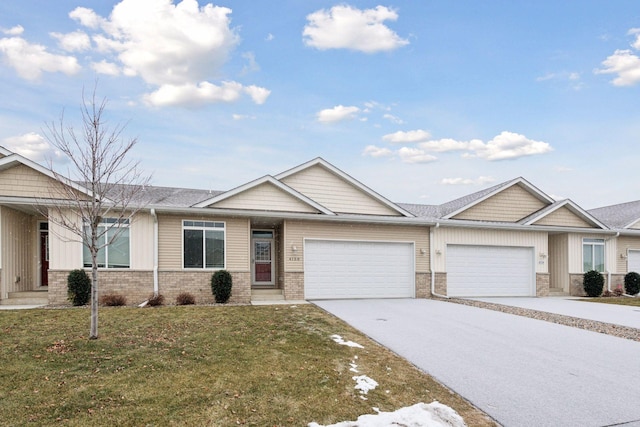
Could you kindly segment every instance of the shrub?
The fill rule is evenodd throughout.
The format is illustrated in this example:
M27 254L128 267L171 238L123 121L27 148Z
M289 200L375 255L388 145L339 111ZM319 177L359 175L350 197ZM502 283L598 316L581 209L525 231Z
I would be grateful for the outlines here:
M158 295L153 295L149 297L148 301L148 305L153 307L158 306L162 306L164 303L164 296L160 294L156 294Z
M585 273L583 277L583 286L587 296L592 297L597 297L601 295L603 290L604 284L604 279L601 273L594 270L592 270Z
M220 270L215 272L212 276L211 283L212 292L215 297L216 303L226 303L229 299L231 295L232 283L232 279L231 275L228 271L224 270Z
M618 285L614 291L613 292L614 296L619 297L621 297L623 294L624 293L621 285Z
M123 295L115 294L104 294L100 299L100 301L101 305L108 306L125 306L127 302L126 303L126 299Z
M607 289L602 293L601 297L613 297L613 292Z
M176 304L179 305L191 305L195 304L195 297L191 294L187 292L183 292L179 294L178 294L176 298Z
M74 306L81 306L87 304L89 301L91 293L91 281L85 271L80 269L71 270L67 278L68 292L68 298Z
M625 275L624 280L624 288L626 293L630 295L637 295L640 291L640 274L636 272L630 272Z

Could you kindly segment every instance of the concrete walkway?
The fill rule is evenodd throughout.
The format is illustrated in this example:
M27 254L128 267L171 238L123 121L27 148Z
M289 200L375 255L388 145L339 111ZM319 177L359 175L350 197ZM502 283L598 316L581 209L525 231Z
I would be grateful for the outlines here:
M529 309L575 317L620 325L640 329L640 307L613 304L595 303L586 301L582 298L568 297L546 297L542 298L524 297L497 297L493 298L470 298L473 300Z
M640 342L624 339L548 322L449 302L424 299L408 299L380 300L350 300L318 301L314 303L340 318L419 367L490 415L504 426L600 427L618 425L626 427L640 427L640 407L635 400L640 382ZM586 302L566 301L573 304L593 305Z
M0 305L0 310L16 310L31 309L44 307L46 305Z

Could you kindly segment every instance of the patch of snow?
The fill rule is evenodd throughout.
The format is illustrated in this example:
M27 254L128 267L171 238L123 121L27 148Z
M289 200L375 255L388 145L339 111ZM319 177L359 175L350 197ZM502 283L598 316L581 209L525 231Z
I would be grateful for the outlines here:
M375 389L379 385L376 381L369 377L365 375L361 375L359 376L355 376L351 378L357 382L354 388L359 390L363 394L367 394L371 390Z
M359 416L356 421L345 421L334 424L323 426L314 422L308 424L308 427L387 427L393 425L399 425L415 427L466 427L465 422L459 414L449 407L434 400L431 404L419 403L408 407L402 408L394 412L379 412L376 407L377 414L368 414Z
M355 373L359 373L358 369L357 368L358 365L354 363L350 363L351 368L349 369L350 371Z
M363 346L352 341L344 341L344 339L340 336L335 334L330 337L334 342L335 342L341 345L346 345L350 347L360 348L364 348Z

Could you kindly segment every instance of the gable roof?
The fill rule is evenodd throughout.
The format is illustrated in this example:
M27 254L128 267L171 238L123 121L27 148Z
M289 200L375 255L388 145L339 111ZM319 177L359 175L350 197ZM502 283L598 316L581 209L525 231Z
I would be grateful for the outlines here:
M608 227L603 223L569 199L564 199L566 200L557 201L521 220L519 223L523 225L532 225L555 212L565 208L582 220L598 228L607 229Z
M597 208L588 210L589 214L597 218L612 228L624 229L628 229L640 220L640 200Z
M460 198L439 206L441 217L444 219L449 219L484 201L506 189L519 184L527 191L540 200L545 203L552 204L554 200L522 177L519 177L512 180L501 183L494 186Z
M12 152L1 146L0 147L0 154L4 155L5 157L0 158L0 171L13 167L19 164L21 164L36 171L73 189L90 197L93 197L92 192L86 187L79 183L73 181L39 164L16 153Z
M266 183L273 185L279 189L305 204L310 206L322 213L328 215L335 215L335 213L288 186L275 179L274 177L268 175L238 187L234 189L205 200L191 206L194 207L208 207L223 200L226 200L236 195Z
M392 202L352 177L320 157L314 159L298 166L283 172L275 176L276 179L281 181L293 175L316 166L320 166L331 173L338 177L376 201L381 204L403 216L410 217L414 217L414 215L397 204Z

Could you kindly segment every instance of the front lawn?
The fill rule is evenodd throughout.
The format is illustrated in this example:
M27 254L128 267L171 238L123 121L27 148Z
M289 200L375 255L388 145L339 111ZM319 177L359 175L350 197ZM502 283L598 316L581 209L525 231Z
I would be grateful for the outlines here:
M325 424L354 419L376 407L383 411L391 411L420 402L429 403L436 400L457 410L469 425L494 425L490 420L460 397L446 389L405 361L311 304L299 306L238 306L135 308L100 308L99 340L88 340L89 312L87 308L0 311L0 401L3 407L0 425L98 425L303 426L312 421ZM365 395L354 388L356 375L366 375L380 384ZM337 344L330 337L335 334L364 346L360 348Z
M581 300L590 302L594 302L610 304L626 305L635 306L640 306L640 298L620 297L597 297L595 298L586 298Z

